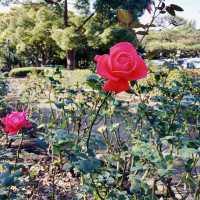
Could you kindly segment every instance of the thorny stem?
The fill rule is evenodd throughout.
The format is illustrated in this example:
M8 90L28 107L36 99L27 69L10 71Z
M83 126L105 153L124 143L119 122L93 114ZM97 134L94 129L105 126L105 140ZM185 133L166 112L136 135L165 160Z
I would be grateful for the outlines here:
M196 191L194 196L194 200L199 200L200 196L200 181L198 184L198 187Z
M17 150L16 155L14 167L14 172L16 169L16 168L18 161L21 149L23 142L24 134L22 130L22 133L20 143ZM10 199L11 191L11 186L9 186L8 193L8 199Z
M98 188L95 183L93 178L91 174L90 173L90 177L93 185L98 196L101 200L105 200L104 199L101 195Z
M56 120L56 118L52 105L51 98L52 90L52 86L50 86L50 88L48 96L48 100L50 104L50 107L52 115L54 120Z
M160 0L158 6L155 6L155 9L153 13L152 19L149 25L146 30L146 32L147 33L143 35L143 36L140 41L139 40L138 46L141 45L146 35L146 34L148 34L149 31L151 26L152 26L155 19L156 18L158 17L160 13L158 14L157 15L158 7L160 7L160 6L163 1L161 0Z
M52 188L53 190L52 195L52 199L55 200L55 177L54 162L54 156L53 143L51 146L52 153L51 154L51 168L52 182Z
M81 122L82 116L81 114L80 120L78 122L78 133L76 141L76 146L77 146L80 140L80 136Z
M89 150L89 145L91 137L92 129L95 123L95 121L96 121L101 110L101 109L106 102L107 98L111 95L110 94L109 92L104 98L101 104L98 109L95 113L95 115L93 119L89 128L87 141L86 146L87 144L87 150Z
M126 157L125 159L125 163L124 164L122 177L120 181L120 186L123 187L124 180L126 177L126 172L128 163Z
M21 149L24 137L24 134L22 130L22 133L20 143L17 150L15 164L15 168L18 161Z

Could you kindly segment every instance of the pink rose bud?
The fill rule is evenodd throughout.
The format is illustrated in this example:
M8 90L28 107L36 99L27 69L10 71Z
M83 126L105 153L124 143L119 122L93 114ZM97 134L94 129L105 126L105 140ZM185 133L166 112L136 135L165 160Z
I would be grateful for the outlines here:
M27 117L26 112L13 112L9 114L5 117L1 119L1 121L4 127L3 129L7 134L11 135L15 135L21 131L23 127L24 128L29 128L31 127L31 123L28 121Z

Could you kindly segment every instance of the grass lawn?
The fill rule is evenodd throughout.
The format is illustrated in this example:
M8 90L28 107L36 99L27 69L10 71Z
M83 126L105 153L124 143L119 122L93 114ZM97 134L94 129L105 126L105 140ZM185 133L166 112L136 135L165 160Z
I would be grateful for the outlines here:
M61 69L62 74L62 78L58 79L66 86L71 86L77 84L83 84L86 80L88 76L92 73L90 70L86 69L81 69L71 70ZM21 68L15 68L9 72L9 77L16 78L29 78L30 76L30 74L36 75L41 74L47 76L52 76L56 70L55 68L45 67L25 67Z
M7 96L7 100L10 101L17 102L18 100L21 102L28 102L26 101L35 102L43 102L43 103L47 101L49 93L49 84L48 77L54 76L55 78L61 82L61 86L65 88L66 88L79 85L79 86L83 86L86 81L87 77L92 73L91 71L87 69L82 69L72 70L61 69L62 74L61 78L58 74L56 77L54 72L57 70L54 68L47 67L43 68L39 68L37 71L38 68L30 67L26 67L22 68L16 68L12 70L9 74L10 75L8 78L9 93ZM14 75L17 74L16 76ZM29 97L30 99L27 98Z
M89 75L93 73L89 70L87 69L83 69L69 70L63 69L61 70L62 74L63 77L59 79L61 82L65 87L68 86L72 86L78 84L80 85L84 83ZM53 75L54 69L48 69L50 68L46 69L45 75Z

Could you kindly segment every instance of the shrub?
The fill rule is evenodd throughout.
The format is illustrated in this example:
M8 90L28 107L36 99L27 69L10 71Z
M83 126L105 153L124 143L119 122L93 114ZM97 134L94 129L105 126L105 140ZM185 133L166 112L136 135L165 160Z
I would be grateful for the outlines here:
M20 78L25 77L29 74L31 73L42 74L43 76L45 68L37 67L24 67L22 68L16 68L11 70L9 74L10 77L18 77Z
M4 76L0 75L0 117L4 112L6 107L6 103L5 102L4 97L7 93L7 84L5 79Z

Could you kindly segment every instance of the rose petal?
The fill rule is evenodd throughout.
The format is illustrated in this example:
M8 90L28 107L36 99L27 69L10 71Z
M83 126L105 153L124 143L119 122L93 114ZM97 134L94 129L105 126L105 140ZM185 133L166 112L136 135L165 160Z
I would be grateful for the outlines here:
M12 113L7 115L6 117L1 119L1 121L4 126L3 130L8 134L11 135L16 135L20 130L21 132L21 129L25 127L25 128L29 128L31 125L31 124L27 119L26 112L12 112Z
M108 63L109 57L109 55L107 54L100 56L95 56L95 60L97 61L97 74L98 74L104 78L111 80L117 80L119 79L113 76L111 71L109 67L109 61Z
M137 56L137 52L135 48L131 43L127 42L121 42L113 46L110 50L110 55L109 60L112 71L129 71L134 69L135 65L135 59ZM122 54L123 55L127 57L127 61L123 61L127 63L121 64L118 62L119 58Z
M109 58L110 67L111 65L112 67L112 71L129 71L133 69L134 69L135 64L135 60L134 60L132 55L126 52L120 52L113 55L113 56Z
M106 92L110 92L119 93L124 91L128 91L129 89L129 82L126 80L121 79L117 81L109 80L104 84L103 89Z
M24 124L24 127L27 128L31 128L33 126L31 124L27 119Z
M137 55L137 51L136 50L132 44L128 42L120 42L118 43L112 47L110 49L110 55L111 57L115 54L119 52L119 53L122 52L128 52L126 53L133 55L131 56Z
M127 76L127 79L130 80L138 80L146 77L148 73L148 69L142 58L139 56L138 55L137 63L136 67L132 73Z
M147 76L148 70L148 69L142 58L139 56L137 56L136 65L137 66L132 69L133 70L127 71L113 71L112 74L116 77L121 78L119 79L124 79L128 81L133 80L138 80Z

